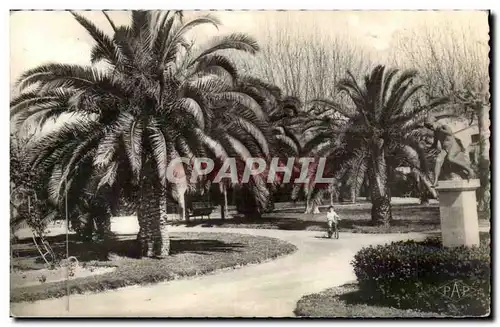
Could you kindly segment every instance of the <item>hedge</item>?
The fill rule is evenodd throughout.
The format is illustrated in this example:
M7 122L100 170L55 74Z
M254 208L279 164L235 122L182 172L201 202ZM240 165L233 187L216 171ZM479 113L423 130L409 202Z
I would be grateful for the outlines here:
M372 246L363 249L356 254L352 262L359 285L364 294L370 294L368 300L403 309L411 308L425 311L440 312L453 315L464 316L475 316L488 314L490 310L490 281L491 269L489 240L482 240L480 247L469 247L443 248L439 239L428 239L423 242L411 241L405 241L395 242L388 245Z

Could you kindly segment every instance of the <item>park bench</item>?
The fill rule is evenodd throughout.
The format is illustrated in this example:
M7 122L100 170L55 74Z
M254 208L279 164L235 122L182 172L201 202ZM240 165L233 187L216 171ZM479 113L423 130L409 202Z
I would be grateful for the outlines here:
M213 212L214 208L211 203L199 202L194 202L188 212L188 214L189 218L194 217L201 217L201 218L205 217L209 218L211 213Z

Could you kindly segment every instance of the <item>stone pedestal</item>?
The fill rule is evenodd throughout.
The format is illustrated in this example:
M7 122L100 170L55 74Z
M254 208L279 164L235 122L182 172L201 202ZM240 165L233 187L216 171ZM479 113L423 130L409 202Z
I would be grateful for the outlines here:
M479 227L477 209L476 195L475 191L481 185L478 179L470 180L457 180L439 181L437 188L439 195L440 214L441 224L442 244L446 247L469 246L479 246Z

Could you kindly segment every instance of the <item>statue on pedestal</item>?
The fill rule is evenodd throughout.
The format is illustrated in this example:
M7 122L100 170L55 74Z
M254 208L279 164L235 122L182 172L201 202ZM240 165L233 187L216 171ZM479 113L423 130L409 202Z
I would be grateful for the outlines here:
M434 171L434 181L433 186L436 187L442 171L443 171L445 180L460 179L469 179L474 178L474 173L469 162L468 163L466 151L461 141L455 137L450 127L444 124L439 124L435 118L431 116L423 125L434 132L434 142L432 147L440 151L436 159Z

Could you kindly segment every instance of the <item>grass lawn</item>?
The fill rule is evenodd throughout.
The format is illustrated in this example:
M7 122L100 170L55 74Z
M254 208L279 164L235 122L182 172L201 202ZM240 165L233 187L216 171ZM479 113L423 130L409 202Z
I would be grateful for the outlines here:
M298 301L295 314L300 317L337 317L341 318L350 317L383 318L416 318L445 317L437 313L430 313L411 310L406 310L369 304L363 299L363 295L359 290L357 284L353 283L325 290L322 292L305 296Z
M371 205L368 201L355 204L335 204L335 209L342 219L339 224L340 232L363 233L401 233L431 231L440 229L440 216L438 204L424 205L403 203L396 203L392 205L393 220L390 227L372 226L371 217ZM245 228L268 229L324 231L326 227L326 208L322 208L320 214L304 214L304 208L289 207L277 210L271 213L263 214L261 218L248 219L241 215L237 215L233 218L224 220L218 219L195 219L187 223L182 221L171 223L177 225L232 228ZM485 226L489 222L480 218L480 226Z
M294 252L297 248L289 243L274 238L228 233L171 233L171 247L172 255L164 259L137 259L131 250L134 243L134 237L122 237L109 245L113 254L110 260L104 260L97 245L78 242L71 240L69 248L70 255L76 256L82 266L86 265L94 267L116 267L113 271L102 274L70 279L69 286L71 293L97 292L132 285L145 284L204 274L225 268L233 268L253 263L258 263ZM67 284L65 280L54 282L41 282L36 285L11 288L11 302L33 301L65 296ZM12 260L13 274L21 274L25 271L31 271L45 268L29 239L14 246L15 259ZM63 258L65 251L64 235L48 238L56 253Z
M371 204L365 202L357 204L344 204L335 206L335 210L338 212L342 219L339 226L341 232L366 233L399 233L435 230L440 228L439 207L435 205L403 204L393 204L393 220L392 224L389 228L385 227L371 225ZM326 227L326 209L321 209L321 214L304 214L304 208L293 208L280 209L279 211L265 214L260 218L250 220L242 216L237 216L231 219L224 220L218 219L201 219L190 221L187 226L221 227L228 228L257 228L270 229L323 231ZM173 224L186 224L183 222L177 222Z

